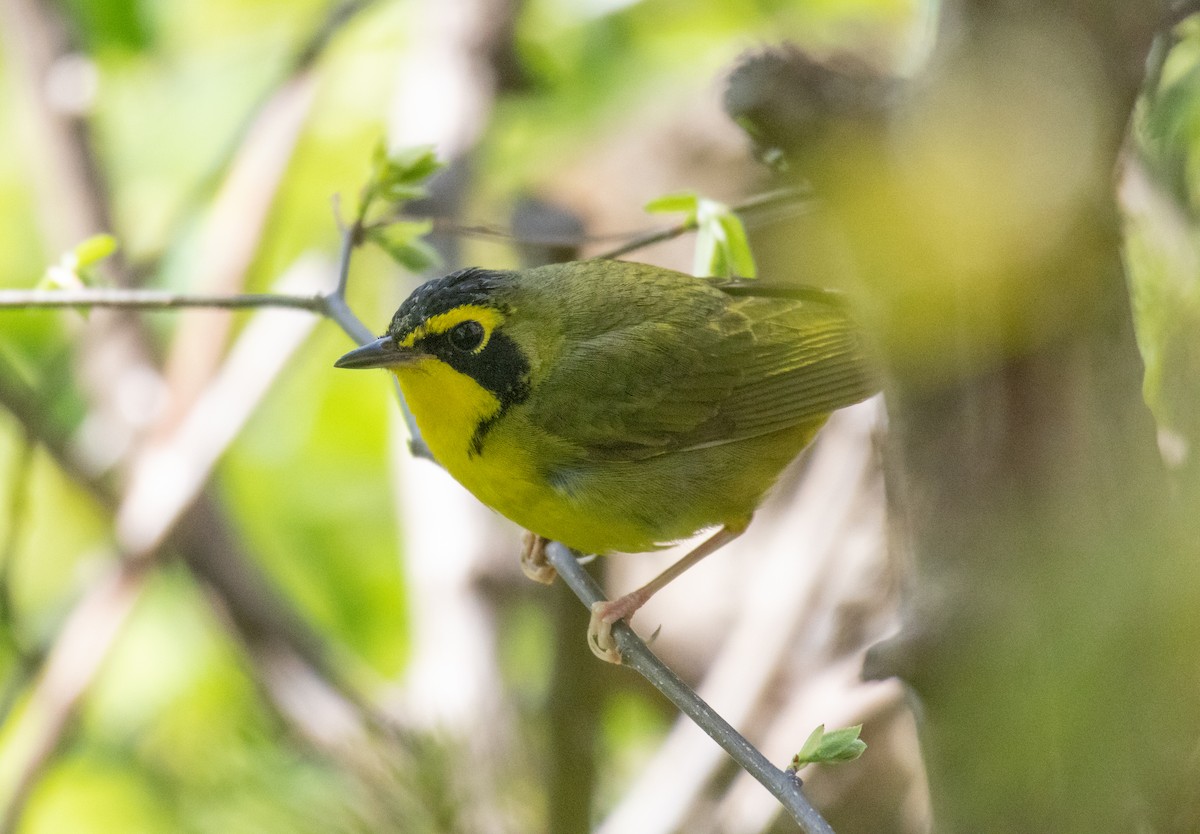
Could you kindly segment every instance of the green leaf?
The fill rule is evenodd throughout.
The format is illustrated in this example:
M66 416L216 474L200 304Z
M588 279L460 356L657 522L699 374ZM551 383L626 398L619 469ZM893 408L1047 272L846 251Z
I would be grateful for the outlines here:
M673 194L665 195L654 199L645 204L644 210L649 213L663 213L686 212L690 217L694 217L700 198L693 192L680 192Z
M75 289L88 286L93 286L97 283L93 268L97 264L114 253L118 247L117 239L109 234L96 234L84 240L71 249L61 255L57 263L48 267L37 285L37 289Z
M868 745L859 738L862 724L825 733L824 725L819 725L809 736L798 753L793 758L789 768L793 772L810 763L834 763L854 760L862 755Z
M756 267L744 226L740 218L731 211L727 210L717 216L717 222L724 232L726 254L732 276L744 278L756 278Z
M432 146L424 145L390 151L382 140L373 153L370 178L363 190L359 205L359 218L365 217L372 207L375 201L381 199L389 204L388 208L393 211L399 208L400 204L427 196L428 192L425 183L430 176L443 167Z
M382 226L370 227L366 233L366 237L384 250L395 261L409 271L417 273L422 272L439 264L441 259L436 250L420 238L432 229L432 222L424 222L398 222Z
M685 224L695 224L697 235L693 263L693 274L699 276L755 278L756 267L743 224L730 207L720 202L689 192L681 192L659 197L646 204L645 210L649 212L685 212Z
M76 271L86 269L107 258L116 252L118 245L117 239L109 234L103 233L91 236L74 247L70 254L74 257Z
M397 150L388 155L388 170L391 176L405 182L421 182L443 167L443 163L439 161L432 145L422 145Z

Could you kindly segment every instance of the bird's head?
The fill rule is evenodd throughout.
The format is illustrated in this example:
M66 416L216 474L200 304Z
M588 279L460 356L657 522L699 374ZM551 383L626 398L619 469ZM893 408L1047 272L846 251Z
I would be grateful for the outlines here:
M385 335L342 356L334 365L340 369L387 368L401 375L409 368L427 371L443 366L471 379L495 398L503 409L520 402L528 396L530 384L530 359L528 351L523 350L508 323L514 309L518 273L468 268L428 282L417 288L397 310Z

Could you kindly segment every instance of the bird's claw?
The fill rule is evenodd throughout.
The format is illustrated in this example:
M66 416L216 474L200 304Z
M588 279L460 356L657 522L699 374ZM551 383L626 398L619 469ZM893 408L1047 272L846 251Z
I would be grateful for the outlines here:
M612 625L625 614L622 610L613 611L614 606L612 602L604 601L598 601L591 606L591 617L589 623L587 635L588 645L593 654L600 659L613 664L621 664L622 658L612 634Z
M523 537L520 558L520 564L522 571L527 578L543 584L552 584L557 575L555 568L548 562L545 551L549 540L526 530Z

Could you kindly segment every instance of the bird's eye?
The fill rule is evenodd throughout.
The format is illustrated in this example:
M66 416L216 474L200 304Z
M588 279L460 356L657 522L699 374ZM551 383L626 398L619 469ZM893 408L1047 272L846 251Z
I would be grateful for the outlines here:
M450 344L457 350L464 352L471 352L477 349L484 339L484 328L478 321L468 320L458 324L450 330L448 336Z

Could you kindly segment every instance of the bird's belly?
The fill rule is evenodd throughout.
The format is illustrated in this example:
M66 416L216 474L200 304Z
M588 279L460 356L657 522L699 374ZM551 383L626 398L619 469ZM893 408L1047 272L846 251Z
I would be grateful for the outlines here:
M546 461L555 458L538 454L528 441L518 442L503 432L497 432L484 443L482 453L467 460L459 459L446 464L448 471L481 501L519 525L537 534L589 553L636 552L653 549L664 539L659 518L631 512L625 501L607 500L606 474L592 470L585 478L583 491L565 490L553 477L547 477Z
M499 414L499 402L477 385L435 363L406 367L396 374L423 436L437 461L479 500L530 531L588 553L641 552L685 538L707 527L746 522L783 468L805 447L824 419L771 434L707 448L673 452L640 460L598 460L533 427L517 413L502 414L482 436L476 437L476 428Z
M682 539L710 527L747 522L784 467L806 446L824 420L818 420L779 433L709 448L672 453L636 461L582 461L557 454L561 450L541 445L528 432L499 431L485 443L483 454L463 473L450 472L485 503L530 531L589 553L642 552Z

